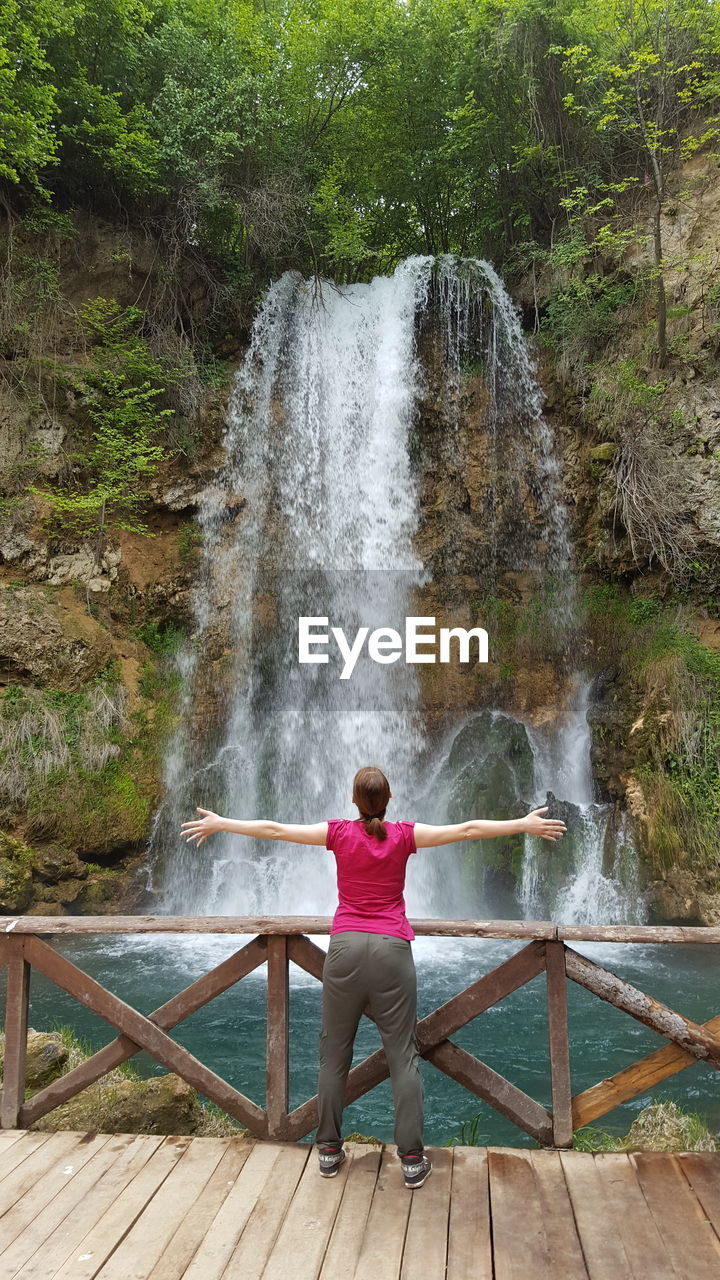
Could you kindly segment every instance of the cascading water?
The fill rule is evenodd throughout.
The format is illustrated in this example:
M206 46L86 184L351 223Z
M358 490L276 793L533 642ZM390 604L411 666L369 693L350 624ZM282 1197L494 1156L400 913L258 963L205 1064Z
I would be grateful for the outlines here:
M542 399L515 308L495 271L485 262L423 257L405 260L392 277L340 288L287 274L269 290L257 317L247 358L239 372L230 407L224 470L203 496L199 516L204 534L204 568L196 592L196 636L193 650L183 655L187 717L194 708L206 757L200 759L184 727L166 763L167 799L155 821L153 865L164 911L216 914L331 913L336 898L331 860L323 850L223 837L198 850L178 842L177 828L197 804L231 814L300 822L353 814L348 791L358 764L376 762L391 776L394 817L420 816L428 761L415 668L400 662L384 667L361 657L350 681L339 681L338 663L300 667L297 661L297 618L325 617L352 638L359 626L402 628L425 571L413 546L420 516L409 440L423 389L423 371L418 354L418 327L432 312L441 334L449 398L460 396L464 360L481 360L490 401L487 417L495 451L502 450L503 467L493 461L486 505L492 551L487 568L490 584L507 568L549 573L560 586L555 614L564 620L574 610L570 547L551 432L542 414ZM547 789L587 809L593 833L588 728L580 702L572 725L554 738L533 737L536 797ZM411 861L407 904L416 914L437 914L438 895L428 859ZM522 886L523 908L543 906L536 849L527 849ZM561 781L549 764L554 750L567 757L574 732L585 772ZM607 906L587 899L589 854L573 870L572 883L583 884L585 916ZM577 914L571 885L562 884L550 905L556 912ZM456 915L468 910L458 878L446 870L443 879L458 888ZM213 703L214 735L202 723L202 701ZM439 789L427 819L442 822L443 792ZM612 918L626 918L619 888ZM585 841L594 858L600 836Z

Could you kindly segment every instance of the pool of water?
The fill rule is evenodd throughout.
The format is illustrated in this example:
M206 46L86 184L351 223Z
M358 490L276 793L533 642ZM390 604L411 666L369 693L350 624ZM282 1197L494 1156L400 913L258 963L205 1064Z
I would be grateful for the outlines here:
M53 946L129 1004L148 1014L248 941L247 937L195 935L120 935L55 939ZM171 1033L178 1042L257 1103L265 1105L265 965L176 1027ZM719 1012L720 948L711 946L607 944L583 944L577 949L683 1014L701 1023ZM544 1105L550 1104L544 974L454 1034L453 1038ZM569 983L569 1015L573 1093L577 1093L667 1043L649 1029ZM413 944L418 972L420 1018L519 949L520 943L491 940L419 939ZM422 1062L428 1144L443 1144L454 1138L479 1115L476 1141L489 1144L533 1145L533 1140L428 1063ZM321 985L291 964L290 1106L297 1106L316 1091ZM712 1129L720 1131L720 1093L716 1069L699 1062L595 1123L612 1132L625 1133L637 1112L653 1100L670 1099L702 1115ZM113 1029L33 969L30 996L30 1024L41 1031L66 1024L98 1050L116 1036ZM346 1109L345 1130L392 1141L393 1120L390 1084L385 1082ZM355 1062L374 1051L381 1043L376 1028L364 1018L357 1036ZM143 1052L132 1061L143 1077L166 1071Z

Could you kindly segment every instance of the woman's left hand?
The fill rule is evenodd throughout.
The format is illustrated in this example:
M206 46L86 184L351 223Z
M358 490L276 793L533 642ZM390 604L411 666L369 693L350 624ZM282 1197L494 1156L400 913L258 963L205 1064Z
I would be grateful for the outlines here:
M196 812L204 817L181 824L181 831L187 843L195 843L200 846L208 836L223 830L224 819L216 813L197 807Z

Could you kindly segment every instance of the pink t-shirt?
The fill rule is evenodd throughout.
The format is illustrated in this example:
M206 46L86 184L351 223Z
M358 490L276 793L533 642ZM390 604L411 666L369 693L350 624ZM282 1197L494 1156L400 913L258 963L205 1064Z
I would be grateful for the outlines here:
M339 904L333 919L331 934L346 930L385 934L413 941L415 936L406 917L403 893L407 860L416 850L413 821L385 822L388 837L384 842L367 834L361 820L329 820L326 847L334 853L336 861Z

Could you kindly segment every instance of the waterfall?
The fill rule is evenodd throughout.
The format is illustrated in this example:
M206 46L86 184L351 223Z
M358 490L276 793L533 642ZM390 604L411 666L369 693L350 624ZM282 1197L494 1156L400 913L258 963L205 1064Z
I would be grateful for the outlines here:
M486 587L510 568L551 575L560 584L556 612L561 628L575 609L570 544L551 429L542 415L542 396L515 307L489 263L415 256L402 263L392 277L341 287L287 273L269 289L255 319L248 353L235 379L225 438L226 464L201 497L198 519L203 531L203 565L194 595L195 637L181 659L185 693L180 728L166 761L166 798L156 818L150 857L162 911L200 914L331 913L336 903L333 858L321 849L221 836L197 849L178 840L178 826L198 805L232 815L302 822L356 815L350 799L351 778L360 764L376 763L389 775L393 794L389 818L420 817L442 822L442 794L427 814L423 779L443 766L426 741L416 667L399 662L381 666L362 655L350 680L339 680L340 660L329 646L327 663L300 667L297 660L297 618L326 618L352 638L360 625L400 630L428 573L415 548L420 515L411 436L425 387L418 338L424 323L438 326L446 374L446 419L459 420L465 361L480 361L489 399L487 418L494 456L488 479L486 514L491 548ZM536 793L552 782L561 798L592 808L587 722L581 714L583 768L564 779L548 765L554 754L574 760L577 745L558 734L532 738ZM425 858L409 864L408 907L415 914L437 914L437 869ZM521 897L526 909L541 902L536 851L527 847ZM457 889L455 915L468 911L455 871L447 865L442 878ZM574 884L586 883L590 854L573 870ZM566 884L553 906L574 912ZM473 901L470 912L483 914L483 901Z

